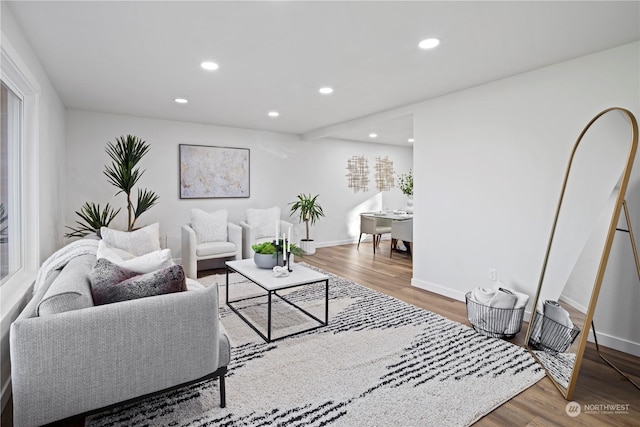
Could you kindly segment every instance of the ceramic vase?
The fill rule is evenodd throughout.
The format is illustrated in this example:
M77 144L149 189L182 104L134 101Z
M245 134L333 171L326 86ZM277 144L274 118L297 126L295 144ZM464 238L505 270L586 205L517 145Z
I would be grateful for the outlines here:
M406 210L407 213L412 214L413 214L413 195L408 195Z

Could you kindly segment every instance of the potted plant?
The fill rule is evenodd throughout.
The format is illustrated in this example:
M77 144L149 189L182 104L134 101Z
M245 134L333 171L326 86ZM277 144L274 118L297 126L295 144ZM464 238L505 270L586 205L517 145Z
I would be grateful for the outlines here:
M325 216L322 207L317 201L318 195L312 196L301 193L297 196L299 200L289 203L292 205L290 215L298 214L300 222L304 222L306 226L306 238L301 240L300 244L303 252L308 255L313 255L315 252L315 245L314 240L310 238L310 225L314 225L319 218Z
M98 204L86 202L85 203L80 210L75 212L83 221L76 221L77 228L66 226L71 231L65 234L65 237L81 237L95 232L100 238L100 230L102 226L108 227L117 214L119 213L121 209L115 210L107 203L103 211Z
M278 252L276 247L273 242L263 242L263 243L251 245L254 252L254 261L258 267L262 268L271 269L278 264L278 257L276 256ZM294 244L290 244L290 252L295 255L303 255L303 251ZM282 256L280 256L280 260L282 260Z
M139 170L136 166L147 153L150 147L146 142L137 137L130 135L116 138L116 143L108 143L106 151L112 160L111 164L105 167L104 173L107 177L110 183L120 190L115 194L125 193L127 199L126 204L128 216L127 227L127 231L133 231L137 218L156 204L159 198L154 192L146 189L138 189L138 193L137 202L135 207L131 199L131 193L133 188L144 173Z
M407 210L406 208L407 213L413 213L413 180L412 171L411 168L407 174L400 174L398 177L398 187L402 192L404 194L408 196L407 205Z
M105 166L104 173L111 184L119 189L116 195L123 192L126 196L127 220L127 231L134 231L136 220L145 212L155 205L159 198L153 191L138 189L137 204L132 203L131 195L133 188L144 173L136 166L148 152L150 147L146 142L135 136L128 135L116 138L116 142L107 144L106 152L111 159L111 164ZM114 209L107 203L103 211L100 205L86 202L76 213L83 221L76 221L77 228L66 226L71 231L65 234L65 237L81 237L93 233L99 234L101 226L108 227L111 222L120 211Z

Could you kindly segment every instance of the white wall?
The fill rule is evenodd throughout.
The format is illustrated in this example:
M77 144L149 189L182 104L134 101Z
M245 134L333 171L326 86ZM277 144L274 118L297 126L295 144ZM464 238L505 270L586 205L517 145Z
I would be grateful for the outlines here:
M296 223L297 238L303 238L304 228L295 217L289 218L289 202L294 201L299 193L320 194L318 199L326 214L311 230L311 236L319 247L357 241L359 229L358 211L383 208L398 209L406 206L406 199L397 188L380 193L375 190L373 165L376 157L389 157L399 174L408 171L412 163L412 148L405 147L334 140L302 141L297 135L177 122L70 110L67 115L67 168L66 181L67 191L65 224L70 225L76 220L75 211L87 200L103 205L107 202L116 207L124 207L124 195L114 196L116 189L108 183L103 171L108 158L104 150L106 143L121 135L133 134L149 142L151 149L140 165L146 171L139 185L154 190L160 197L159 203L139 219L139 226L158 221L175 258L181 258L180 226L189 221L190 209L196 207L210 211L228 209L231 222L243 220L246 209L279 206L283 212L282 217ZM188 144L250 148L250 198L180 200L179 193L178 144ZM369 160L371 185L368 192L355 193L347 187L347 160L353 155L363 155ZM124 208L112 226L123 229L126 219Z
M415 221L414 284L463 301L465 292L479 285L489 285L488 268L497 268L500 280L518 290L535 295L552 221L569 152L586 123L600 111L613 106L625 107L640 117L640 43L636 42L425 102L416 106L414 117L415 136L414 161L422 165L415 170L415 210L421 218ZM640 286L626 235L617 234L596 313L596 323L602 343L640 356ZM640 234L640 162L637 158L627 195L634 229Z
M26 255L37 259L26 259L28 264L37 265L62 244L61 234L63 226L65 188L62 184L65 168L65 110L56 92L5 2L0 2L2 41L3 48L8 48L17 55L14 59L22 69L20 71L27 74L39 92L34 95L37 102L36 115L38 119L37 129L27 129L27 134L36 130L33 140L35 147L29 147L26 154L30 160L27 166L27 185L30 192L28 199L33 198L35 206L35 215L37 248L26 247ZM1 354L1 367L2 407L4 408L8 395L7 388L10 378L9 343L9 329L10 325L22 308L30 288L26 280L21 286L15 286L11 283L5 284L2 289L2 305L0 334Z

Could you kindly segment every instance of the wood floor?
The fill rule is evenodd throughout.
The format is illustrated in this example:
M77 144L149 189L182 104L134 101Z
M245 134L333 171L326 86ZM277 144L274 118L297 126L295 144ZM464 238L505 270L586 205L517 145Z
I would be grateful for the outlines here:
M629 405L627 414L583 413L574 418L568 416L565 409L568 402L560 394L547 377L496 409L476 423L477 426L548 426L552 427L587 426L640 426L640 391L610 367L598 356L594 345L589 344L585 353L576 389L572 400L582 405ZM374 257L371 243L361 243L358 251L354 244L317 249L316 255L296 258L297 262L305 262L349 279L355 282L456 321L468 325L464 303L410 286L412 274L412 260L407 256L394 253L393 258L389 257L389 241L382 241L379 250ZM631 376L636 383L640 383L640 358L601 347L609 360ZM522 346L527 327L526 322L520 333L511 342ZM605 412L592 406L594 412Z
M586 350L578 383L573 399L581 405L628 405L628 412L624 414L581 414L574 418L569 417L565 411L567 403L547 377L543 379L478 421L477 426L527 426L531 427L612 426L640 426L640 392L600 359L593 346L589 345ZM355 282L464 324L468 324L464 303L410 286L412 274L412 260L407 256L394 253L393 258L389 257L389 241L383 241L377 254L373 255L371 243L362 242L358 251L355 244L317 249L316 255L296 258L296 262L305 262L349 279ZM605 349L607 357L624 371L632 375L636 382L640 384L640 358L611 350ZM11 426L11 411L9 407L2 415L2 426ZM522 331L511 342L523 345L526 323Z

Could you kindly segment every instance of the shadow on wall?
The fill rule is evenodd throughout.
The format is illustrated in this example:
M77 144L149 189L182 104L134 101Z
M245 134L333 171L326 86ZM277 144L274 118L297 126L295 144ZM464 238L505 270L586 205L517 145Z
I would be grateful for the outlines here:
M353 239L356 241L360 234L360 213L365 212L371 212L384 210L383 209L382 191L378 193L351 209L345 219L345 223L349 238Z

